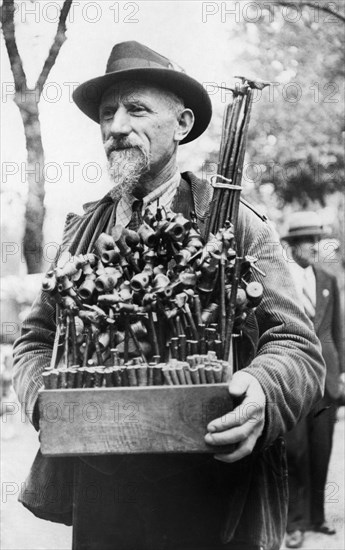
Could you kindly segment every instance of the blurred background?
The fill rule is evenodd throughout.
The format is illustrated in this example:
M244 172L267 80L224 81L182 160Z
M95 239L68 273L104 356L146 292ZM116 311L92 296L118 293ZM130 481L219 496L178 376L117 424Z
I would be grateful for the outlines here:
M203 137L179 149L180 171L190 170L207 179L216 174L223 110L231 95L217 86L234 87L234 76L243 75L270 81L272 85L256 95L252 113L243 177L243 196L271 219L281 235L286 230L286 215L297 210L315 210L321 215L328 237L320 242L318 261L337 275L344 300L344 108L345 2L271 1L212 2L188 1L142 1L128 2L72 0L61 1L3 0L1 46L1 109L2 131L1 164L1 314L2 402L16 403L10 384L11 344L18 335L21 321L39 288L43 272L49 267L61 238L66 214L71 211L81 212L83 203L98 199L109 190L99 127L76 108L71 97L73 89L84 80L103 74L110 51L115 43L126 40L136 40L169 57L202 83L210 94L214 111L212 122ZM22 482L38 444L36 434L29 430L15 407L3 405L2 430L4 437L5 479L17 484ZM16 501L16 485L2 503L7 511L2 548L69 548L70 530L37 521L43 542L19 534L15 528L18 516L33 519ZM344 490L340 467L334 467L332 475L338 486L338 498L343 502ZM313 539L310 548L324 548L324 538ZM333 548L345 548L342 529L339 541L332 540ZM342 463L343 451L338 444L335 454ZM335 427L343 436L343 416ZM339 506L331 502L336 517ZM23 440L28 453L23 454ZM12 460L22 458L20 465Z

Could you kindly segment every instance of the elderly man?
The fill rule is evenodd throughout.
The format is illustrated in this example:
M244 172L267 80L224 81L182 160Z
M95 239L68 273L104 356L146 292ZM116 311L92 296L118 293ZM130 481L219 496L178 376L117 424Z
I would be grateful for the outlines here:
M47 458L38 453L21 499L22 503L40 517L73 525L73 549L78 550L152 550L223 549L239 550L278 549L285 531L287 494L284 444L280 436L294 425L321 397L324 375L324 367L312 325L298 306L289 273L280 253L276 253L277 237L265 220L246 206L241 205L236 236L239 255L257 255L262 270L266 272L264 298L255 315L248 317L242 336L242 369L233 376L228 390L238 401L234 411L210 423L204 439L211 445L235 444L234 452L213 455L198 454L109 456L81 458ZM69 215L66 222L62 249L74 254L89 252L101 231L110 231L115 222L131 226L147 207L154 213L158 205L190 217L191 209L195 211L199 227L203 231L211 194L209 186L190 173L179 174L176 161L177 146L195 139L205 130L211 117L210 99L201 85L178 69L166 58L135 41L115 45L112 50L105 75L87 82L75 91L74 100L84 113L100 124L105 150L108 158L111 190L101 201L87 205L84 216ZM15 387L34 425L38 429L37 393L42 384L41 373L50 361L54 341L56 306L52 297L42 294L37 299L15 346ZM56 488L53 499L47 493L47 486Z
M317 405L287 436L287 447L289 478L289 505L286 546L292 548L300 548L303 544L305 530L310 528L315 531L328 535L335 534L335 529L326 522L324 506L327 474L332 447L332 441L340 388L339 381L341 376L344 380L344 323L339 290L336 277L322 268L317 261L317 244L323 236L323 230L321 220L315 212L304 211L292 214L289 219L289 230L283 238L289 245L294 262L289 264L300 298L306 313L312 321L321 343L327 370L326 377L325 395Z

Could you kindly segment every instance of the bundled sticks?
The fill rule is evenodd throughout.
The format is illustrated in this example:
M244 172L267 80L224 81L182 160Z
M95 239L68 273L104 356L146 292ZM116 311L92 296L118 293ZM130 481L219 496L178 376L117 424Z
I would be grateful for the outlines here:
M119 364L112 366L95 366L79 367L78 365L67 368L63 367L47 369L43 374L44 389L98 388L103 387L134 387L167 385L171 386L182 385L211 384L220 383L229 381L231 372L230 366L227 362L218 360L214 352L210 352L203 356L196 355L188 356L186 361L180 361L172 359L167 363L144 363L140 357L136 357L125 365L123 361L119 360Z
M266 82L249 80L243 77L238 77L240 81L240 85L231 90L233 94L233 101L226 106L223 121L222 133L218 167L218 173L213 182L214 191L206 231L207 237L229 227L235 235L239 211L242 175L246 141L253 99L253 89L262 89L270 83ZM242 285L243 280L241 276L244 258L238 257L235 244L232 270L231 291L227 306L225 307L224 296L221 296L221 337L224 342L224 357L231 358L235 364L238 353L236 346L240 332L235 325L237 300L238 292ZM223 261L222 268L222 278L224 273ZM262 296L262 288L258 291Z
M232 89L233 99L231 103L226 106L224 114L217 175L214 184L214 194L206 231L207 236L211 233L215 233L229 222L236 227L241 189L241 184L246 142L253 99L253 89L261 90L270 83L250 80L243 77L235 77L240 79L239 85Z

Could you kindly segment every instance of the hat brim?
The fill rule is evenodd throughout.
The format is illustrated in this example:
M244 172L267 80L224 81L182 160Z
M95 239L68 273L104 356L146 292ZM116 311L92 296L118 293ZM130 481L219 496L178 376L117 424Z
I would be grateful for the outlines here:
M282 237L280 239L288 242L292 240L304 237L318 237L320 240L325 234L325 232L321 229L311 229L309 230L304 229L293 231L292 231L288 234Z
M181 145L192 141L201 135L206 129L211 119L212 113L212 107L210 99L204 87L198 82L184 73L175 71L169 69L151 68L136 68L115 71L87 81L77 87L73 93L73 99L80 110L95 122L99 123L99 109L102 97L106 89L117 83L128 79L137 80L146 84L155 84L161 88L165 89L174 93L183 100L186 108L190 108L193 112L195 116L195 122L193 128L185 139L180 142Z

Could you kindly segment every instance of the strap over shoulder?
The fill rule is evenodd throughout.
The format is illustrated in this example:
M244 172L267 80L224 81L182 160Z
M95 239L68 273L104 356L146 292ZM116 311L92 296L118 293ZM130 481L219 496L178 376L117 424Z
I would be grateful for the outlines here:
M212 196L212 188L208 181L199 179L191 172L185 172L181 174L181 181L174 198L172 208L176 212L181 212L185 217L190 218L191 211L195 212L197 219L198 226L202 236L205 236L206 223L210 203Z
M174 203L177 198L176 206L180 209L176 210L186 215L183 209L189 210L191 203L198 219L199 227L202 233L205 228L206 221L208 217L210 205L212 199L213 191L212 185L207 180L203 180L199 178L191 172L188 171L181 174L182 177L180 186L178 192L175 196ZM240 202L264 222L267 222L268 218L242 197L241 196Z
M241 203L248 208L262 220L262 221L267 222L268 220L267 216L265 214L261 213L252 205L242 197L241 196L240 201Z

